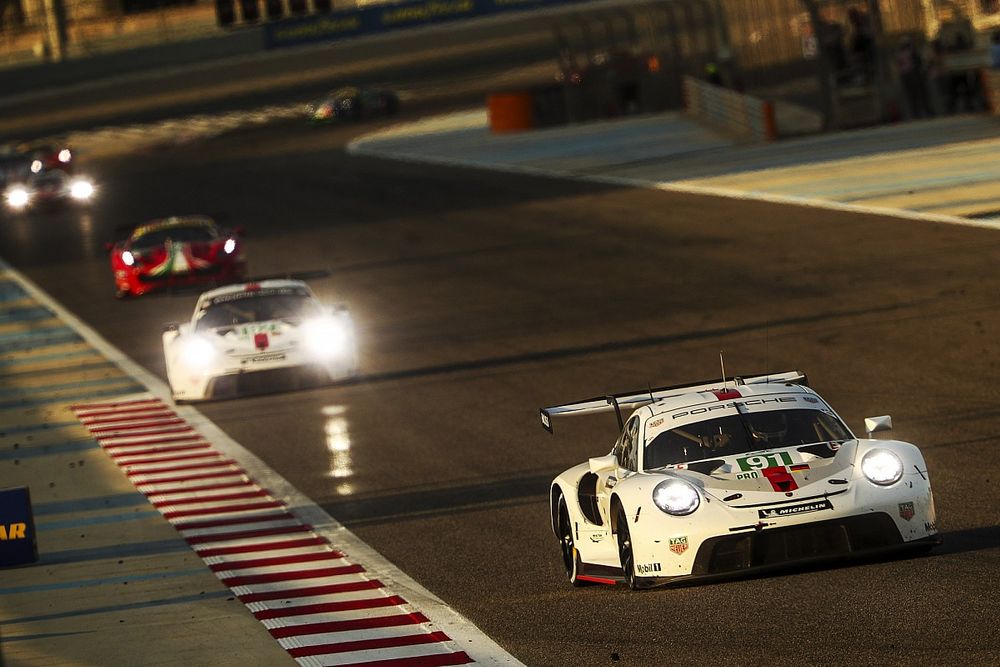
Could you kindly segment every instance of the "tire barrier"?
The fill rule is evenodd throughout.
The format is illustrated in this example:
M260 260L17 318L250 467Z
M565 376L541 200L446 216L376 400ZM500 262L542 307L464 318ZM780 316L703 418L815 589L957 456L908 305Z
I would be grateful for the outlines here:
M531 92L508 92L488 95L487 105L490 130L494 133L504 133L528 130L535 127L534 110L534 97Z
M777 139L777 130L773 105L769 102L687 76L684 81L685 108L688 114L746 140L759 142Z

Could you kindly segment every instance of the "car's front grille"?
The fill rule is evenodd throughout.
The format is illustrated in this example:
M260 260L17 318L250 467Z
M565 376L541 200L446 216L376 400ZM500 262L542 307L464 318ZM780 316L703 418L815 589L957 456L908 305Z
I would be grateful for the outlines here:
M891 517L884 513L873 513L865 515L841 518L801 525L722 536L708 539L700 546L691 574L699 575L735 572L752 568L792 563L818 558L843 555L902 544L902 538Z
M314 366L296 366L255 371L249 371L217 377L212 381L209 390L209 395L215 398L220 398L285 391L321 385L329 381L329 375L323 368Z

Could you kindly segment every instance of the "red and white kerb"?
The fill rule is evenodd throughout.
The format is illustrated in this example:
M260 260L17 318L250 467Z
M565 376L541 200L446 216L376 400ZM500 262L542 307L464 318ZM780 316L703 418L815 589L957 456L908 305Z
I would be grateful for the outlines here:
M302 665L353 665L415 667L463 665L474 661L443 632L434 630L428 618L365 571L289 511L288 507L255 483L237 463L223 455L161 400L151 398L75 405L73 411L107 453L158 510L175 527L221 581L230 588L287 652Z

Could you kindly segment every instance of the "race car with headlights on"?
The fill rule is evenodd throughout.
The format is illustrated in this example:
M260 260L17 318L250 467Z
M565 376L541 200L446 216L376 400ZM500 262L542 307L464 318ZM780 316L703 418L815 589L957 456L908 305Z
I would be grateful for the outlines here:
M168 380L175 400L193 401L326 383L357 375L358 359L353 320L345 307L325 307L304 282L297 280L264 280L260 282L222 287L202 294L197 302L191 322L168 326L162 335Z
M393 116L398 112L399 100L397 94L389 90L350 86L332 91L316 102L308 105L306 109L311 124L323 124L340 120L360 120L375 117Z
M85 205L90 203L94 198L96 190L93 180L83 176L74 176L62 170L57 169L33 173L28 177L8 184L4 191L4 201L8 210L12 212L20 212L35 208L52 207L68 204Z
M244 280L246 275L246 261L243 255L242 229L222 229L211 218L204 216L184 216L155 220L139 226L123 242L106 244L114 277L117 297L138 296L157 289L209 283L224 284Z
M891 429L890 416L867 418L865 438L856 437L827 402L808 386L804 373L788 372L635 391L541 409L542 424L551 434L554 417L614 411L622 430L609 455L592 458L558 475L550 487L551 526L559 541L564 569L571 584L625 582L631 589L753 574L777 568L856 557L868 557L907 549L925 550L940 543L927 467L917 446L899 441L870 439L874 432ZM634 410L623 424L622 410Z

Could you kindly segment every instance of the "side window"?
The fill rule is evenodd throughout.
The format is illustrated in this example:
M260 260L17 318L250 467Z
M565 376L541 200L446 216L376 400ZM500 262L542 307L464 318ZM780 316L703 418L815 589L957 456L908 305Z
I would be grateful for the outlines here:
M612 452L615 456L620 467L625 467L625 450L624 443L627 432L627 427L619 437L614 446Z
M638 462L637 451L639 424L639 420L637 416L631 419L626 425L623 433L622 442L622 454L619 458L622 467L631 471L636 471Z

